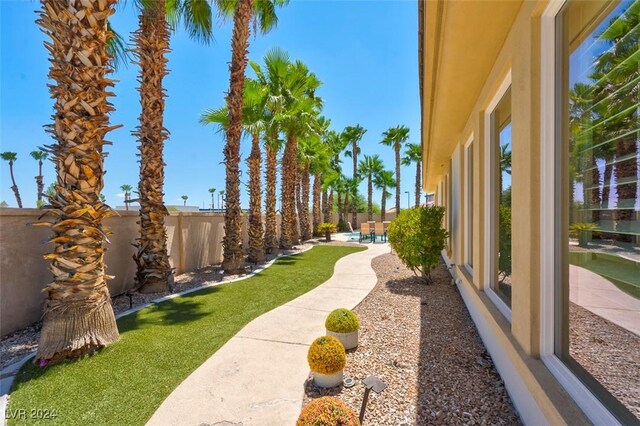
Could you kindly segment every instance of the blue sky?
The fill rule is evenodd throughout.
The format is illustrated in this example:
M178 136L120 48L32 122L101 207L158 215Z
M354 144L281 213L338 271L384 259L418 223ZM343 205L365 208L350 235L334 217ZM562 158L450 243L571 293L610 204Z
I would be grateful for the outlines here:
M394 169L394 159L392 150L379 144L382 131L401 123L411 128L411 142L419 142L419 101L417 59L417 6L415 1L293 1L279 12L279 25L270 34L250 38L249 59L260 61L266 51L275 45L285 49L292 59L301 59L324 83L319 92L325 101L323 114L332 120L332 129L341 130L346 126L358 123L368 130L362 141L363 153L381 155L387 169ZM165 114L165 125L172 134L165 147L166 174L165 183L165 204L181 204L180 195L189 195L188 205L210 205L207 188L224 188L223 139L212 127L201 126L197 119L205 109L221 105L228 86L228 63L230 59L231 23L217 21L215 31L215 42L207 47L192 41L180 30L172 37L169 64L170 74L164 79L168 95ZM18 152L15 173L25 207L35 207L37 164L28 154L37 147L52 142L41 126L50 122L52 103L47 90L47 57L43 44L44 37L34 22L39 2L2 0L0 4L1 51L0 90L0 150ZM108 135L113 145L107 148L105 187L103 192L111 206L122 205L120 185L127 184L136 187L138 177L137 144L130 132L135 128L140 109L136 85L137 67L131 64L117 72L112 123L124 126ZM112 25L121 35L128 38L137 25L137 14L130 1L113 16ZM15 207L7 164L0 164L0 199ZM402 206L406 203L406 190L413 192L415 168L402 167ZM45 167L45 186L53 181L53 165L48 162ZM243 141L243 161L248 154L249 141ZM247 191L243 190L241 202L244 208L248 205ZM350 170L349 159L345 159L346 173ZM361 192L366 194L366 184L362 183ZM379 192L373 198L379 203Z

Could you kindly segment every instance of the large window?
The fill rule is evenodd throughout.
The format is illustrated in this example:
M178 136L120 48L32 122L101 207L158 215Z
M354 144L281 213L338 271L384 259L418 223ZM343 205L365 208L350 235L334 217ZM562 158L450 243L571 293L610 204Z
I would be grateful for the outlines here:
M490 121L491 130L490 145L490 166L492 170L491 207L491 231L493 239L491 262L492 277L491 282L491 288L510 309L511 305L512 284L511 245L511 110L511 89L509 88L503 96L491 114Z
M558 148L560 193L558 197L560 222L557 228L558 248L556 353L594 394L624 423L636 423L640 417L640 197L639 189L640 117L640 0L627 0L619 2L568 2L557 17L557 33L560 51L557 74L560 78L558 126L560 133Z

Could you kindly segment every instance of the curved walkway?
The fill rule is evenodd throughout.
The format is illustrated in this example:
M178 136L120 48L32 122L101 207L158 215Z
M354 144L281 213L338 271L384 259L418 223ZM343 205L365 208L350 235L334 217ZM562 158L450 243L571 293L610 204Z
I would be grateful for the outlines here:
M323 284L303 295L257 318L246 326L176 388L162 404L149 421L147 425L282 425L295 423L302 405L304 384L309 374L309 369L306 359L308 346L315 338L325 334L324 321L329 312L340 307L353 308L365 297L376 284L377 278L371 266L371 259L390 251L388 244L368 244L368 250L346 256L336 263L333 276Z
M570 264L570 301L615 324L640 336L640 300L622 291L607 279L587 269Z

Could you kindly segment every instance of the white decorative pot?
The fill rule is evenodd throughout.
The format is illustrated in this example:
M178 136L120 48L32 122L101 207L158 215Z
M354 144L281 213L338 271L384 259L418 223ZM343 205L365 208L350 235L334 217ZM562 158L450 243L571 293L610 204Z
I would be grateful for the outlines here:
M313 372L314 379L314 383L318 386L324 388L331 388L336 387L342 384L343 380L343 371L341 370L333 374L328 375L315 372Z
M337 338L344 346L345 350L349 350L358 347L358 336L359 330L354 331L349 333L340 333L327 330L326 333L328 336L332 336Z

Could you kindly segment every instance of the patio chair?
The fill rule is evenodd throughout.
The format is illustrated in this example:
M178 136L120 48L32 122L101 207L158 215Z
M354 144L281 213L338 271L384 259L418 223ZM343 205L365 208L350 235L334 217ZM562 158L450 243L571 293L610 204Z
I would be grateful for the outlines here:
M371 238L371 229L368 223L363 223L361 224L359 241L361 242L364 240Z
M387 242L387 233L383 223L377 222L375 225L374 241L375 241L375 237L380 236L383 242Z

